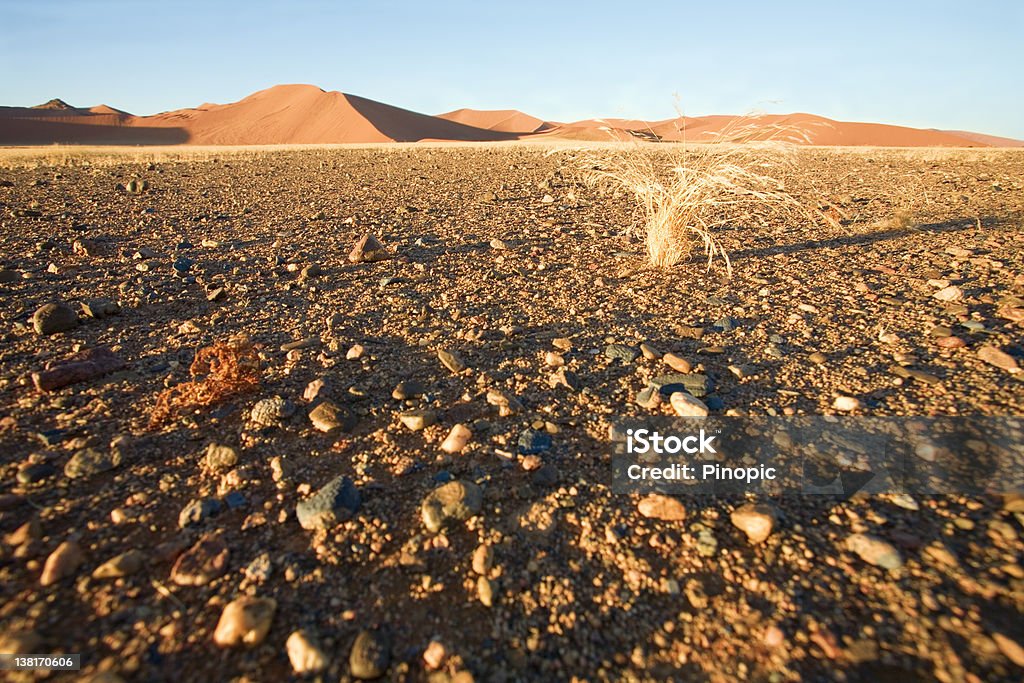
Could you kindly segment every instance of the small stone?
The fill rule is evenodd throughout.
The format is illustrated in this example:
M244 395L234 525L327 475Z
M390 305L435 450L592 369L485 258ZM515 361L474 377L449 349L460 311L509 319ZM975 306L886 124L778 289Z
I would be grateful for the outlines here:
M809 355L808 360L812 363L817 365L821 365L825 364L828 360L826 355L820 352L815 352Z
M183 509L179 515L179 527L184 528L200 524L206 521L210 518L220 513L222 505L219 499L210 497L190 501Z
M684 391L695 397L700 398L705 396L713 389L713 383L706 375L697 373L688 374L680 373L671 373L662 375L651 380L651 385L658 389L664 396L669 397L673 392Z
M462 424L455 424L452 428L448 435L442 443L440 447L443 451L453 454L461 452L472 437L472 432L468 427Z
M661 404L662 400L660 392L654 387L648 387L638 392L635 400L638 405L644 408L651 409L657 408Z
M262 583L268 580L272 573L272 561L268 552L263 552L251 561L243 570L244 576L250 581L256 583Z
M219 535L205 534L195 545L179 556L172 569L170 577L175 584L185 586L197 586L206 585L226 572L229 555L229 548Z
M480 601L484 606L489 607L493 606L493 588L492 583L486 576L479 576L477 580L477 587L478 597Z
M309 412L308 417L314 428L322 432L330 432L337 429L346 431L355 426L353 417L343 408L331 401L325 399Z
M423 657L424 663L429 670L439 670L447 657L446 649L442 643L437 640L432 640L424 652Z
M212 471L216 473L226 472L236 466L239 460L238 455L235 449L226 445L214 443L210 443L205 454L204 459L205 466Z
M551 367L560 367L565 365L564 357L560 354L552 351L546 351L544 356L545 364Z
M92 573L92 578L98 580L124 577L137 573L146 564L147 556L139 550L129 550L110 559L95 569Z
M671 406L678 416L683 417L706 417L709 413L708 407L698 399L684 392L673 392L670 397Z
M65 578L73 575L83 560L82 554L78 544L73 541L64 541L46 558L40 579L40 584L45 587L53 584Z
M942 348L953 349L966 347L966 342L961 337L955 336L948 336L944 337L940 337L935 340L936 345Z
M853 411L860 407L860 402L857 398L848 396L839 396L834 399L833 406L837 411L848 412Z
M984 346L979 349L977 353L979 359L993 366L1004 370L1012 374L1019 373L1021 370L1016 359L1007 353L997 348L990 346Z
M947 302L958 301L963 299L964 295L963 291L958 287L954 285L950 285L939 290L932 295L936 300Z
M362 680L371 680L383 676L389 666L391 657L390 651L391 647L390 639L380 630L363 630L357 636L350 651L349 664L351 675Z
M372 235L367 233L358 240L349 254L348 259L353 263L374 262L388 258L388 253L383 245Z
M648 360L657 360L662 358L663 356L662 352L651 344L645 342L640 344L640 350L644 358Z
M349 348L346 354L346 360L356 360L361 359L365 352L365 349L363 345L359 344L355 344Z
M359 509L361 502L361 495L352 480L345 476L339 476L329 482L311 497L299 502L296 507L296 514L301 527L308 530L330 528L341 522L348 520Z
M121 309L120 305L107 299L93 299L83 302L81 306L83 313L87 316L96 319L102 319L114 316L120 313Z
M480 544L475 550L472 557L472 568L474 572L480 575L485 576L489 574L493 566L493 562L494 554L493 549L490 545L484 544Z
M683 504L677 499L661 494L648 494L637 503L638 510L644 517L666 521L683 521L686 517L686 510Z
M466 520L479 512L483 502L482 489L472 482L456 480L445 484L434 490L425 497L421 507L421 513L424 524L428 530L434 533L449 525Z
M606 357L612 360L620 360L626 363L631 363L637 359L641 354L640 350L635 347L622 344L609 344L605 349L604 353Z
M675 371L684 374L689 373L692 369L692 364L684 358L673 353L667 353L662 358L663 362Z
M776 511L772 506L765 504L755 504L751 503L742 506L732 512L730 517L732 524L745 533L749 541L753 544L760 544L772 533L776 520Z
M250 420L253 425L262 428L266 428L278 425L294 414L296 407L292 402L280 396L271 396L257 402L250 411Z
M534 455L545 452L551 448L552 444L552 440L549 434L531 429L526 429L521 432L518 442L517 450L520 455Z
M286 650L293 669L300 676L322 672L326 669L329 663L329 658L316 642L310 633L305 630L297 630L290 635L286 642Z
M1005 656L1018 667L1024 667L1024 648L1017 641L1002 633L994 632L992 638L1001 653Z
M323 274L323 270L321 266L317 264L309 264L302 268L300 275L300 280L306 280L314 277L318 277Z
M552 340L552 345L556 348L562 351L570 351L572 348L572 342L569 338L561 337Z
M72 479L87 478L115 468L121 464L121 455L119 451L113 450L106 452L91 448L87 448L78 451L69 459L64 468L64 475Z
M392 392L392 397L396 400L407 400L421 397L426 392L426 388L419 382L415 380L407 380L399 383Z
M490 239L489 245L491 249L504 251L503 250L508 250L508 246L506 242L498 238Z
M443 365L453 373L458 374L462 372L467 368L466 364L457 353L440 348L437 352L437 357Z
M260 598L249 596L242 596L227 604L223 610L214 632L214 642L220 647L253 646L261 643L269 631L277 606L276 600L270 598Z
M44 335L49 335L70 330L78 324L78 316L74 309L62 303L48 303L37 309L32 317L32 324L37 334Z
M890 570L897 570L903 566L903 561L898 550L890 543L877 537L861 533L856 533L848 537L846 544L847 549L856 554L864 561L872 565L881 567Z
M399 418L404 426L413 431L421 431L427 427L435 424L437 417L435 411L428 409L423 409L419 410L407 411L400 414Z

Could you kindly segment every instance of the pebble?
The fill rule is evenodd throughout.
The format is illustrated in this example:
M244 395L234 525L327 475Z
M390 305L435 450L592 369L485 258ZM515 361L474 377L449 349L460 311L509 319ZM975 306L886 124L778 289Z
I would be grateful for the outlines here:
M100 580L125 577L137 573L146 563L147 557L143 552L133 549L120 554L103 563L92 572L92 578Z
M860 533L856 533L847 538L846 544L847 549L859 556L862 560L872 565L881 567L890 570L897 570L903 566L903 560L898 550L889 542L871 535Z
M686 517L686 510L683 504L677 499L661 494L648 494L637 503L638 510L644 517L666 521L683 521Z
M236 466L239 460L238 455L235 449L226 445L214 443L210 443L207 449L204 459L205 466L212 471L218 473L227 471Z
M431 640L423 654L423 659L424 663L429 670L435 670L440 669L447 657L447 651L443 644L437 640Z
M508 246L506 242L497 238L493 238L495 239L490 240L489 245L492 249L497 250L507 250Z
M242 596L227 604L222 612L214 632L214 642L221 647L254 646L263 641L269 630L278 604L274 599L249 596Z
M544 359L546 364L550 367L560 367L565 365L564 357L560 354L552 351L546 351Z
M571 339L563 337L552 339L552 345L556 348L562 351L570 351L573 345Z
M471 563L473 571L481 576L485 576L489 574L493 566L494 551L490 545L484 544L480 544L475 550L473 554Z
M341 522L348 520L360 508L361 496L353 481L346 476L339 476L326 484L312 496L299 502L296 507L296 516L302 528L308 530L330 528Z
M250 420L255 426L264 428L275 426L293 415L296 409L295 403L277 395L259 400L250 411Z
M358 679L367 680L375 679L384 675L390 663L391 655L390 651L391 647L390 639L380 630L363 630L357 636L350 651L349 664L351 675Z
M47 303L36 310L32 317L32 324L37 334L44 335L49 335L70 330L78 324L78 315L74 309L62 303Z
M662 358L663 362L675 371L683 374L690 373L692 369L692 364L684 358L673 353L667 353Z
M437 350L437 356L440 361L447 369L456 374L463 372L468 366L456 352L443 349Z
M407 411L400 414L399 419L405 427L413 431L420 431L436 423L437 416L435 411L428 409L421 409L419 410Z
M625 363L631 363L637 359L641 354L640 350L635 347L622 344L610 344L605 348L604 355L608 358L614 360L621 360Z
M662 400L661 395L657 388L650 386L638 392L635 400L638 405L644 408L651 409L657 408L661 404Z
M472 432L468 427L462 424L456 424L451 429L448 435L442 443L440 447L443 451L453 454L461 452L472 437Z
M683 417L706 417L709 413L708 407L698 399L685 392L673 392L670 397L670 404L677 415Z
M947 348L949 349L962 348L966 346L966 342L961 337L955 336L946 336L935 339L935 344L941 348Z
M478 597L480 601L484 606L489 607L493 606L493 586L491 581L485 576L479 576L477 580L477 587Z
M847 396L839 396L834 399L833 406L837 410L845 412L853 411L860 407L860 402L858 398Z
M349 348L346 354L346 360L356 360L361 359L365 352L365 347L360 344L355 344Z
M1024 648L1016 641L1002 633L994 632L992 638L999 650L1012 662L1019 667L1024 667Z
M732 524L745 533L751 544L759 544L768 538L774 528L777 516L775 508L767 504L757 504L751 503L742 506L733 511L730 517Z
M318 673L324 671L330 662L328 657L308 631L300 629L291 633L286 642L286 649L289 660L295 673L301 676Z
M950 285L939 290L932 295L936 299L940 301L949 302L962 300L964 296L964 292L958 287L954 285Z
M211 534L206 534L190 548L179 556L171 571L170 578L173 583L183 586L199 586L206 585L226 572L229 558L229 547L219 535Z
M695 374L671 373L656 377L651 381L651 385L658 389L664 396L669 396L676 391L684 391L695 397L700 398L706 396L711 390L713 385L711 381L705 374Z
M552 445L552 439L550 435L546 433L532 429L527 429L522 431L519 437L517 449L520 455L534 455L542 453L550 449Z
M640 350L644 358L650 360L657 360L662 358L663 356L662 352L654 346L646 342L640 344Z
M1014 357L999 349L991 346L983 346L978 350L977 354L980 360L1013 374L1019 373L1021 370L1017 361Z
M250 581L256 583L261 583L269 580L272 573L272 562L269 552L263 552L251 561L243 570L244 576Z
M199 499L194 499L187 504L182 510L179 515L179 527L184 528L191 526L198 525L219 514L223 507L220 499L209 497Z
M67 577L72 576L83 561L82 551L75 541L64 541L46 558L39 583L43 586L49 586Z
M105 452L91 448L87 448L78 451L69 459L64 468L64 474L69 478L74 479L87 478L115 468L121 464L121 456L119 451L113 450Z
M83 302L81 305L83 313L87 316L96 319L102 319L114 316L120 313L121 309L120 305L107 299L93 299Z
M823 353L819 352L813 352L807 359L812 363L818 365L822 365L826 363L828 359Z
M354 427L354 420L348 411L329 400L324 400L309 412L308 417L314 428L322 432L330 432L337 429L346 431Z
M389 256L385 248L377 238L371 234L367 233L362 236L356 243L348 256L349 261L354 263L373 262L385 259Z
M422 519L426 528L431 532L435 533L452 524L463 521L476 514L480 511L483 501L482 490L474 483L466 481L456 480L443 485L428 494L423 501L421 507Z
M426 392L426 388L419 382L415 380L407 380L399 383L392 392L392 398L399 400L407 400L420 397Z

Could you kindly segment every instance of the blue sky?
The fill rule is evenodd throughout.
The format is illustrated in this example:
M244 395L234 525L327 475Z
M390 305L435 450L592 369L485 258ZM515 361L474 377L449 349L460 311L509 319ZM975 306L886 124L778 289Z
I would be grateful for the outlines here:
M842 120L864 120L929 128L964 129L1024 139L1024 2L948 1L752 2L535 2L528 0L457 2L233 2L0 0L0 105L32 105L58 96L79 107L105 103L142 115L211 102L230 102L277 83L310 83L433 114L457 108L517 108L543 118L562 121L599 116L657 119L675 115L676 95L685 114L806 111Z

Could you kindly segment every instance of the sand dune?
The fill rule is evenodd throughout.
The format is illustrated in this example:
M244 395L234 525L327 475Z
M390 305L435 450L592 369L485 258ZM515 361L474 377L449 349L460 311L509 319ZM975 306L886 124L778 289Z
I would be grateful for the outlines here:
M517 110L477 110L465 108L437 115L444 119L479 128L496 131L521 134L529 134L539 132L553 128L552 124Z
M521 139L599 141L638 139L667 141L708 142L723 138L779 138L798 143L829 146L983 147L1024 147L1022 141L970 132L912 128L877 123L836 121L811 114L766 115L755 118L724 115L673 118L655 121L616 118L584 120L566 123L549 122L516 110L483 110L459 109L434 117L338 91L326 91L311 85L281 85L257 92L235 103L203 105L149 116L135 116L107 105L79 109L57 98L36 107L0 107L0 145L81 144L177 144L232 145L369 143L429 141L496 141Z

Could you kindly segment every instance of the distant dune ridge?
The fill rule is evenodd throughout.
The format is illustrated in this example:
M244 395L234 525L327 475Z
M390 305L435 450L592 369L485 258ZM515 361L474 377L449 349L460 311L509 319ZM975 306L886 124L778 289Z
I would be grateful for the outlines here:
M560 139L590 141L634 138L667 141L710 142L733 130L741 117L726 115L675 118L656 121L617 119L592 119L567 123L550 122L515 110L486 110L460 109L435 116L423 114L352 95L308 85L278 85L229 104L209 104L148 116L136 116L106 105L84 108L73 107L59 98L33 107L0 107L0 145L92 144L127 145L155 144L238 145L364 143L435 141L491 141ZM921 129L875 123L840 122L809 114L799 113L742 119L742 123L765 137L782 128L786 138L798 143L829 146L987 147L1024 147L1024 141L970 132Z

